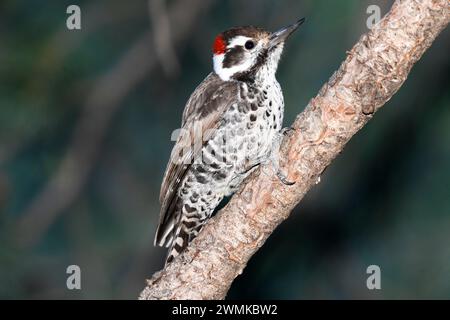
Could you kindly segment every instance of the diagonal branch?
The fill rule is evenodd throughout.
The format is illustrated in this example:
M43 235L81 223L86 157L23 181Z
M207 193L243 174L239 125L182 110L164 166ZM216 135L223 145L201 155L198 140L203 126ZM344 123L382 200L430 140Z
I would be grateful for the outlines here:
M406 79L411 69L437 36L448 25L450 18L450 3L446 0L397 0L387 15L369 32L361 37L340 67L292 124L295 130L284 140L281 152L282 163L289 175L288 180L295 180L296 184L292 186L282 185L273 173L267 174L264 169L255 171L223 210L207 224L187 250L163 270L154 274L141 294L139 299L220 299L224 298L234 279L242 272L248 261L280 223L286 219L294 207L315 184L323 171L342 150L351 137L371 119L374 113L394 95Z
M169 18L164 0L149 0L149 11L153 27L154 43L154 47L157 57L161 63L164 71L166 75L171 76L178 74L180 68L180 64L177 58L173 42Z

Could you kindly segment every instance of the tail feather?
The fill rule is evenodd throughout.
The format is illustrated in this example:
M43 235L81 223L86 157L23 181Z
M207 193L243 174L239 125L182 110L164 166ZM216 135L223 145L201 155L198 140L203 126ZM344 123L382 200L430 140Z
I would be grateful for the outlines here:
M203 207L197 208L196 206L185 203L183 205L183 200L178 197L171 203L165 216L170 217L162 222L159 227L155 239L155 245L164 246L168 248L168 254L166 260L166 265L179 255L197 235L206 221L211 215L213 211L206 211ZM223 197L217 197L212 204L214 209ZM198 210L204 210L199 212Z
M181 217L181 212L180 208L181 204L181 199L177 196L167 209L167 211L160 215L163 217L165 217L165 219L159 223L154 240L154 246L169 247L172 241L175 229Z
M166 264L170 263L170 262L182 252L197 235L200 231L205 222L205 219L200 219L186 218L182 218L179 224L173 237L173 240L170 247L168 251L168 255L166 260Z
M176 233L173 238L173 240L168 251L168 255L166 259L166 265L172 261L176 257L188 246L189 242L189 237L190 231L185 229L187 228L183 222L181 222L176 231Z

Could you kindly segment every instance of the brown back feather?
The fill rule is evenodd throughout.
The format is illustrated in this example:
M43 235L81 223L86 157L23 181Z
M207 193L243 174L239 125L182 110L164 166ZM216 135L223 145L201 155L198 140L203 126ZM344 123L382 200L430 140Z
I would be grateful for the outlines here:
M237 102L237 98L239 93L239 82L235 81L223 81L215 74L211 72L196 89L189 99L183 112L182 127L184 133L189 133L189 136L181 134L178 138L176 143L173 149L166 169L161 188L160 197L161 208L159 225L155 239L155 243L159 242L162 236L170 225L172 217L176 212L177 206L172 204L178 201L177 194L179 186L195 157L201 156L201 150L203 146L211 137L212 131L220 125L220 120L224 113L233 103ZM200 143L194 143L194 136L197 138ZM183 150L184 152L181 157L177 157ZM200 128L202 132L196 132Z

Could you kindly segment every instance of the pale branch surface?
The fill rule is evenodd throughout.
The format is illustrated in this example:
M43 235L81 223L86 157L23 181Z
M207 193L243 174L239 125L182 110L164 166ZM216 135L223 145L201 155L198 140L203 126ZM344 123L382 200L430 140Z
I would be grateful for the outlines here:
M283 185L269 167L255 171L228 204L217 216L210 220L186 251L164 269L154 274L141 294L139 299L224 299L233 281L244 269L248 261L280 223L286 219L292 210L309 190L315 185L322 172L342 150L351 137L371 119L374 113L388 101L402 85L411 69L437 36L448 25L450 18L450 2L446 0L397 0L387 15L373 29L363 36L348 53L345 61L293 123L294 130L286 137L281 150L281 163L288 175L288 180L297 182L292 186Z

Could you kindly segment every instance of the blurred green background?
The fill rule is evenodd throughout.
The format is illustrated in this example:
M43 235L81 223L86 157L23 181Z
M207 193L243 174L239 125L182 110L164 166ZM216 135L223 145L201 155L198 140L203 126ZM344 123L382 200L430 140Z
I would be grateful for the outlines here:
M163 173L173 144L170 140L171 131L179 127L184 104L193 90L212 69L210 48L215 35L232 26L252 24L274 30L306 15L307 21L289 41L277 75L284 91L286 106L285 125L289 124L343 61L345 54L366 30L367 5L379 4L383 15L390 9L391 1L264 1L163 0L23 1L4 0L0 5L0 298L39 299L135 299L144 285L144 280L162 267L166 250L152 246L159 210L158 195ZM450 107L449 72L450 32L447 28L413 69L405 84L364 129L353 138L343 152L326 171L320 184L310 192L287 221L280 226L233 284L228 298L327 299L450 298ZM78 3L82 13L82 29L71 31L66 28L66 7ZM66 267L72 264L80 265L82 274L82 290L66 289ZM369 291L366 287L366 267L372 264L380 265L382 290Z

